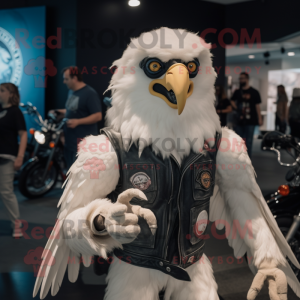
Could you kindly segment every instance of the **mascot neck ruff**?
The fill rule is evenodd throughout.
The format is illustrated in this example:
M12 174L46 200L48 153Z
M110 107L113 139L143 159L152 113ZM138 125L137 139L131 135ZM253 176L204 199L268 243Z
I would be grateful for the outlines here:
M215 98L214 85L216 74L213 68L208 44L195 34L181 29L159 28L132 40L120 59L112 64L119 69L113 75L108 89L112 92L111 108L107 111L107 127L101 130L100 135L86 137L79 151L77 160L70 169L64 192L58 204L60 208L57 222L42 254L43 259L33 293L34 297L41 288L40 295L43 299L50 289L53 296L58 292L67 268L69 281L76 282L81 260L86 267L90 266L94 255L101 256L114 255L107 278L106 300L124 299L139 300L163 299L168 300L218 300L217 287L210 262L205 254L204 241L209 234L207 227L208 222L214 222L218 229L226 228L226 237L237 258L249 255L249 266L255 277L246 297L252 300L256 297L267 277L272 299L287 299L287 282L300 297L299 283L286 260L286 255L298 269L299 264L276 223L255 180L255 173L242 139L226 127L222 128L214 106ZM237 223L247 234L239 234ZM88 151L90 144L95 152ZM234 169L229 166L240 166Z

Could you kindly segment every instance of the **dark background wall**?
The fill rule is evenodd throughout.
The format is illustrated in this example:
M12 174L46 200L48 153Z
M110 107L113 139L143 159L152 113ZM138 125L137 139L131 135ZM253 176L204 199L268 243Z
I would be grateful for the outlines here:
M100 68L104 66L109 67L117 59L121 57L126 46L130 41L130 37L137 37L141 32L161 27L182 28L201 33L204 29L211 28L215 28L219 30L225 26L225 7L214 3L188 0L184 1L161 1L157 0L147 1L142 1L139 7L129 7L127 1L123 0L101 0L103 1L87 0L84 1L78 0L78 6L77 27L79 40L77 51L77 63L80 68L86 67L88 74L84 75L85 81L98 91L101 98L108 85L111 78L111 73L105 74L101 74ZM214 59L214 65L221 67L218 82L223 83L224 79L225 53L225 49L220 47L213 49ZM217 35L207 35L207 42L217 43ZM94 75L92 69L93 65L98 72ZM85 42L90 36L90 43ZM97 35L100 37L98 42Z
M57 28L62 28L63 33L67 31L67 29L76 30L77 4L77 0L33 0L29 1L21 0L15 0L11 1L0 1L0 9L16 8L46 5L46 38L53 35L57 37ZM62 82L62 75L60 71L63 67L76 64L76 46L70 47L66 47L64 40L62 40L62 45L61 49L54 49L46 48L46 58L51 59L58 71L57 75L52 77L49 76L47 80L47 87L45 90L45 108L46 112L52 108L63 108L66 100L68 90ZM22 101L29 101L30 99L24 100Z
M255 1L251 1L234 4L226 6L226 27L231 28L239 32L241 28L246 28L251 34L255 28L260 28L261 32L261 38L262 42L271 42L296 32L300 31L299 11L300 7L300 0L257 0Z
M158 0L142 0L140 6L135 8L129 7L126 0L34 0L28 1L22 0L0 1L0 9L46 5L47 9L47 36L57 35L57 28L62 28L62 49L46 49L46 57L52 59L58 70L56 77L49 77L46 92L46 111L52 108L60 108L64 107L68 91L62 81L62 75L60 71L63 67L76 64L84 70L84 81L96 89L103 100L103 94L109 83L112 74L101 74L100 68L104 66L109 67L113 61L120 58L129 41L130 37L137 37L141 32L164 26L174 28L183 28L200 33L209 28L216 29L216 33L210 33L206 35L206 42L217 43L217 48L212 50L214 57L214 66L220 68L217 83L224 84L225 49L218 44L218 33L225 28L233 28L239 35L241 28L247 28L250 35L256 27L261 29L261 42L269 42L290 34L300 31L300 24L298 14L299 0L261 0L245 2L226 6L204 1L187 0L178 2L169 0L162 1ZM231 37L229 33L224 37L226 43L231 43Z

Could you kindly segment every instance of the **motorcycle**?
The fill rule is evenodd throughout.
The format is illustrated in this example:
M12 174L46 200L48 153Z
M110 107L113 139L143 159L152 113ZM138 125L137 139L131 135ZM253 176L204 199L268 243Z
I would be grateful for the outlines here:
M63 127L68 119L64 118L62 119L56 114L48 113L48 119L43 120L41 116L37 114L39 123L42 129L38 130L34 130L33 135L36 142L32 157L22 166L18 184L19 190L25 197L32 198L37 198L44 195L54 188L58 179L59 174L61 175L63 182L66 178L66 164L64 160L63 149L63 145L60 137L63 131Z
M277 159L280 165L290 168L285 176L286 182L285 184L279 186L277 190L269 194L265 195L265 199L279 227L299 262L300 262L300 229L299 231L300 223L300 142L297 138L275 131L269 132L264 135L262 143L262 150L269 150L275 152L277 155ZM294 156L288 150L288 153L296 160L292 163L283 163L281 160L281 154L279 150L280 149L294 150ZM297 268L288 260L290 265L299 281L300 279L300 270Z
M25 162L27 161L36 154L37 150L37 143L35 142L33 134L34 134L35 129L31 128L30 128L29 132L31 135L31 137L27 144L25 152L23 161ZM24 108L26 110L23 110L23 114L27 114L33 117L35 121L39 124L40 124L40 119L41 117L35 106L32 105L32 103L28 102L26 104L22 103L19 103L20 107ZM17 184L18 182L21 171L21 169L17 171L15 171L14 179L14 183Z

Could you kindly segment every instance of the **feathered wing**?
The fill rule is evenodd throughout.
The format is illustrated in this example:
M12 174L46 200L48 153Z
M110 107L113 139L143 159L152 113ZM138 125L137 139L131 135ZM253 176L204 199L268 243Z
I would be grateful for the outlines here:
M108 139L103 135L97 136L89 136L84 139L79 150L77 159L70 169L65 188L58 204L61 207L58 214L57 221L42 255L43 260L41 264L34 288L33 297L35 297L41 286L40 298L43 299L47 294L52 285L51 292L52 296L56 295L61 285L66 270L68 267L68 277L71 282L76 282L79 272L80 260L87 268L91 263L91 256L97 254L106 257L106 251L110 251L115 247L120 247L119 243L109 237L104 238L95 236L90 238L91 231L88 226L82 225L82 232L83 236L80 240L77 236L69 238L65 236L69 226L77 233L77 220L86 219L88 214L99 207L107 205L108 200L104 199L109 193L115 189L119 178L119 172L117 156Z
M237 134L225 127L222 130L222 141L217 156L217 161L216 182L213 195L210 204L210 221L216 221L216 227L219 229L226 228L226 235L229 244L234 250L234 254L236 258L240 258L247 252L249 266L252 272L256 273L258 267L265 258L269 259L273 259L279 264L279 268L284 271L287 277L288 283L299 298L300 296L300 285L291 268L286 261L286 256L291 260L294 265L300 268L299 264L289 245L288 245L263 197L255 178L256 174L246 151L245 143Z

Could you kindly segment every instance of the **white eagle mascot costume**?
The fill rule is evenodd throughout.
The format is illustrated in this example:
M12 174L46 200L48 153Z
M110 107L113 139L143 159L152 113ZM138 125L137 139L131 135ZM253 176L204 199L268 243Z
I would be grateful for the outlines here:
M87 267L91 264L91 257L97 255L104 258L113 251L114 260L110 266L107 278L106 300L148 300L157 299L163 290L165 300L219 300L210 260L203 254L206 226L209 221L214 222L218 229L226 228L226 236L236 258L247 254L249 267L255 276L247 296L249 300L255 299L266 279L272 300L287 300L287 282L298 296L300 295L299 283L286 260L286 255L296 267L300 266L275 221L256 182L255 173L242 139L227 127L221 128L214 104L215 100L214 84L216 77L208 45L197 34L179 29L160 28L143 34L138 38L132 39L122 57L112 64L117 67L108 89L112 91L112 106L107 113L107 127L97 136L87 136L80 144L77 159L70 169L67 184L58 205L60 209L57 222L43 252L43 259L35 285L33 297L41 287L40 298L44 298L50 289L53 296L57 294L67 268L69 281L76 282L81 262Z

